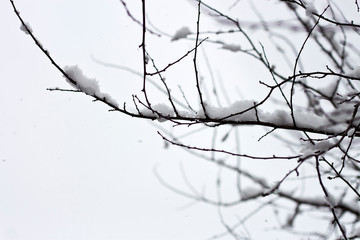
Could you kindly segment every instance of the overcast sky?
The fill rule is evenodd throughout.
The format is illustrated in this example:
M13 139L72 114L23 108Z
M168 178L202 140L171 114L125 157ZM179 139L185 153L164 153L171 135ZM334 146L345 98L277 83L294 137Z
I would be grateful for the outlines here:
M181 180L179 170L184 158L189 156L178 150L165 150L163 142L151 125L144 121L108 112L108 108L98 103L93 103L90 98L80 94L49 92L45 88L70 87L24 32L20 31L20 24L12 9L9 1L0 1L2 38L0 48L1 83L0 94L0 240L99 240L126 239L130 240L151 239L204 239L224 230L217 219L216 209L209 206L198 204L194 206L186 207L191 201L177 195L162 186L155 177L153 170L156 166L161 175L170 178L174 184ZM119 81L131 75L120 71L109 71L91 60L91 54L110 62L130 66L136 65L138 54L136 49L140 42L140 29L128 19L119 1L18 1L17 5L21 14L29 23L42 42L61 66L79 64L89 76L108 78L104 81ZM199 174L206 168L192 165ZM138 81L133 75L129 81ZM127 92L119 90L119 94Z
M201 189L203 183L206 189L215 188L217 168L173 146L167 148L152 123L112 112L105 106L82 94L50 91L45 89L55 87L70 88L66 81L34 44L30 37L20 30L20 23L7 0L0 1L1 28L0 61L1 77L0 100L0 240L110 240L117 239L138 240L147 239L166 240L181 239L192 240L205 239L224 231L215 207L196 203L173 192L163 186L154 174L155 170L169 183L182 189L187 189L182 172ZM131 93L141 94L141 78L131 72L105 67L93 60L97 59L141 71L141 28L129 19L120 2L116 0L103 1L67 0L15 0L16 5L22 16L29 24L44 46L61 66L78 65L86 75L99 81L103 91L110 94L121 103L126 100L131 102ZM193 32L196 26L196 8L187 1L148 0L149 18L154 25L171 35L182 26L189 26ZM232 65L234 72L217 72L221 68L215 64L214 69L215 76L243 82L239 89L229 89L229 96L238 95L245 98L261 96L262 92L258 87L255 91L247 91L257 86L260 73L250 67L252 62L243 62L228 53L224 53L229 60L225 65ZM192 43L172 43L171 54L157 58L157 52L151 52L161 65L167 63L191 48ZM188 80L193 71L180 71L191 63L191 59L177 66L181 74L169 72L166 77ZM140 1L128 1L129 9L136 9L135 16L140 16ZM170 38L161 38L153 45L149 44L150 50L170 42ZM261 151L275 150L271 139L265 139ZM268 218L262 218L257 224L269 229L274 226ZM249 141L257 141L259 134L248 134L242 147ZM268 170L266 163L262 163L262 168L257 170L259 174ZM260 149L249 145L247 150L258 153ZM218 51L214 54L210 50L209 59L215 61ZM257 80L251 83L243 80L250 76ZM196 88L183 84L190 92ZM207 24L217 24L203 17ZM235 1L226 1L228 7ZM154 93L153 99L162 99ZM269 11L275 18L278 13ZM241 11L245 15L250 11ZM270 166L276 168L276 162Z

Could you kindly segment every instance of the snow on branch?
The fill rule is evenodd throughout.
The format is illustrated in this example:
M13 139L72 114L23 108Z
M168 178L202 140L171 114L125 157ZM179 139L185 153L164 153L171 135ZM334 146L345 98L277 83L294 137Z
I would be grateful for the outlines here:
M24 26L24 24L21 24L20 29L21 30L26 34L28 34L32 33L32 29L29 24L29 23L26 22Z
M181 28L176 31L171 40L172 41L174 41L186 38L186 37L192 33L190 29L187 27L185 26Z
M76 65L72 66L66 66L64 67L64 71L66 74L65 79L66 77L67 82L75 88L83 92L88 95L90 95L103 100L109 103L114 106L118 106L117 102L109 95L100 91L99 83L96 79L92 79L84 75L82 70ZM73 83L74 80L76 84Z
M241 51L241 49L240 45L236 44L223 44L222 47L222 49L228 50L232 52L236 52Z

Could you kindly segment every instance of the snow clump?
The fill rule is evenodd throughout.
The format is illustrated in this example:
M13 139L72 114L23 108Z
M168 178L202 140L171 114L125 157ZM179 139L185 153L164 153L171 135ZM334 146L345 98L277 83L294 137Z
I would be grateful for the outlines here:
M254 108L255 101L247 100L238 100L233 103L229 106L225 107L218 107L207 104L206 105L206 109L209 116L210 117L216 119L220 119L225 118L226 120L235 121L255 121L257 120L256 115L256 111ZM199 115L201 118L204 114L202 110L199 110ZM257 110L259 115L261 111L262 110Z
M251 199L259 196L262 195L263 191L261 188L257 187L258 188L254 187L248 186L250 187L246 187L242 192L241 199L244 200Z
M141 114L145 116L152 117L156 117L156 121L157 120L160 122L164 122L168 120L167 118L170 118L175 116L174 109L169 106L165 104L161 103L157 104L151 105L151 109L147 108L142 108L140 111Z
M101 93L99 85L98 80L89 78L83 74L82 70L76 65L73 66L66 66L64 67L64 71L67 75L65 77L68 83L77 89L85 93L94 97L102 99L106 102L112 105L117 107L118 106L117 101L113 100L111 96L105 93ZM75 81L75 85L74 83L73 81Z
M24 26L24 24L21 24L20 29L22 31L26 34L32 33L33 32L31 27L30 26L28 22L26 22Z
M189 28L184 26L185 27L183 27L176 31L176 32L172 38L171 41L174 41L179 40L185 38L190 34L192 33Z
M241 49L240 45L234 44L223 44L222 47L222 49L229 50L229 51L236 52L241 51Z
M333 147L335 143L330 139L326 140L323 140L314 144L308 142L302 146L301 152L303 157L305 158L313 155L317 155L328 151Z

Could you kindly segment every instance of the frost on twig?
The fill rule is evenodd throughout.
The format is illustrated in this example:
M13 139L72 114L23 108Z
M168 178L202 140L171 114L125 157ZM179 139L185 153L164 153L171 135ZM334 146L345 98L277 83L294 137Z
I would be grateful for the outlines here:
M76 65L73 66L66 66L64 67L64 71L66 74L65 79L66 77L67 82L77 89L80 90L86 94L101 99L105 102L110 104L113 106L118 106L118 103L109 95L105 93L101 93L99 85L98 80L89 78L83 74L82 70ZM74 80L76 83L75 85L73 82Z

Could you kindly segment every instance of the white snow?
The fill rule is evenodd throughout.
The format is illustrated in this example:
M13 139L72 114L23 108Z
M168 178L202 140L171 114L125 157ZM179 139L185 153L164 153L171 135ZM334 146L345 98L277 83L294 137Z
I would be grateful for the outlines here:
M157 104L152 106L152 108L156 111L161 113L163 117L164 116L169 117L174 116L174 111L172 107L171 109L171 107L167 105L162 103L163 104Z
M242 112L254 106L254 101L248 100L240 100L235 102L229 106L225 107L216 107L209 104L206 104L206 109L208 114L210 118L220 119L230 115L236 113ZM225 120L244 121L252 121L256 120L255 109L251 109L251 110L244 112L246 113L236 115L228 118ZM203 111L199 111L199 115L202 116L204 115Z
M217 107L206 104L206 109L209 117L216 119L220 119L231 115L235 113L239 113L247 110L249 110L241 114L239 114L226 118L226 120L236 121L240 122L249 121L258 121L265 122L280 126L292 126L293 122L290 111L280 110L274 110L271 112L266 112L257 106L256 111L253 107L255 102L254 100L240 100L235 102L229 106L225 107ZM312 129L324 129L340 131L346 129L346 126L329 126L329 122L327 118L319 116L312 112L308 111L294 110L294 114L296 121L297 126L300 127ZM204 115L202 109L198 115L200 117Z
M327 152L332 146L333 148L334 143L333 141L329 139L330 140L323 140L314 144L307 142L304 144L303 145L301 151L302 157L307 157L312 155L317 154L324 152Z
M147 108L144 108L140 110L141 114L142 114L146 116L151 116L156 117L156 121L157 119L160 123L161 122L167 121L166 117L174 117L175 115L173 108L165 104L161 103L159 104L157 104L151 105L151 107L155 112L155 113L151 110Z
M29 34L30 31L32 34L32 29L27 21L26 24L25 22L26 27L22 24L21 23L20 30L27 34Z
M208 116L212 119L217 120L232 121L234 124L239 123L247 124L256 123L276 126L291 129L294 125L290 110L274 110L271 112L265 112L260 107L254 108L255 100L239 100L228 106L224 107L214 106L205 102L205 106ZM296 127L321 131L326 131L330 133L341 133L349 127L345 120L351 119L354 108L353 104L344 104L342 107L328 115L320 116L311 111L295 109L294 112L294 117L296 121ZM141 110L142 114L160 119L160 121L165 120L160 118L174 117L174 110L165 104L157 104L152 106L156 113L154 113L150 110L145 108ZM305 148L303 154L305 155L312 154L317 151L326 150L327 147L331 146L331 142L324 141L323 143L310 146ZM189 111L180 111L180 116L195 118L204 118L205 116L201 105L198 109L197 114ZM360 111L359 113L359 120L355 120L354 124L360 123Z
M241 49L240 45L236 44L223 44L222 47L222 49L228 50L233 52L237 52L242 50Z
M283 110L273 110L275 111L271 113L267 113L263 118L260 119L264 119L265 121L272 120L270 121L280 125L288 125L292 124L292 120L290 114L287 112Z
M338 106L329 116L331 120L332 121L338 123L343 123L351 121L352 118L354 113L355 107L356 102L344 102L338 105ZM356 125L360 123L360 112L358 110L352 123Z
M176 31L176 32L172 38L171 41L174 41L185 38L190 34L192 33L188 27L185 26L183 27Z
M151 107L157 112L161 113L161 115L158 115L157 121L162 122L167 121L166 117L173 117L175 115L174 112L173 108L165 104L157 104Z
M64 70L69 77L73 80L76 81L76 85L73 87L75 87L80 90L87 94L92 95L94 95L100 92L99 84L98 83L95 79L91 79L85 76L80 68L76 65L74 66L68 66L64 67ZM73 84L68 78L67 80L68 82L73 85Z
M65 66L63 70L67 75L69 77L76 82L75 86L65 75L67 82L77 89L80 90L86 94L102 99L106 102L109 103L114 106L118 106L118 105L115 100L113 100L111 96L107 94L100 91L99 83L96 79L92 79L84 75L81 69L76 65L72 66Z

